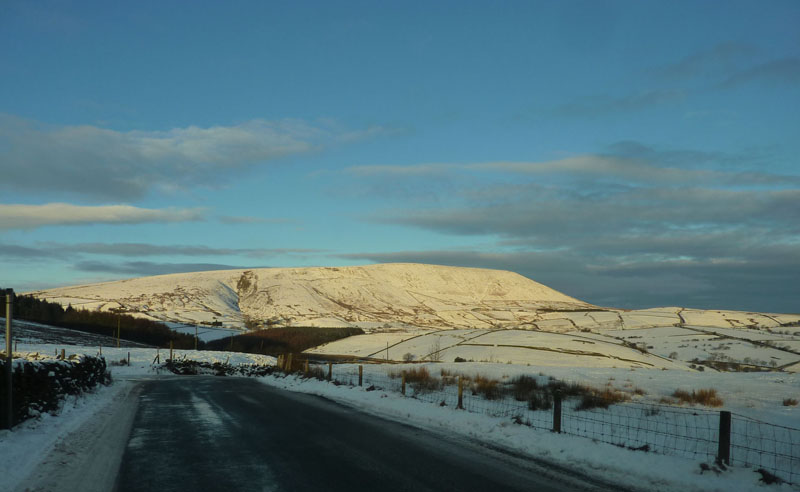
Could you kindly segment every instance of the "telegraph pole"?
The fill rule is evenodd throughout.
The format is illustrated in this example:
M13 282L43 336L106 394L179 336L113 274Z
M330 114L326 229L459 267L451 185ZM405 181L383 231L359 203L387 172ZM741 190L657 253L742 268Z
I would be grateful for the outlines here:
M5 341L6 351L5 372L6 376L5 380L6 418L5 426L10 430L13 425L12 385L13 356L12 349L12 331L13 303L14 293L13 289L6 289L5 295L6 303L6 311L5 315L6 321L6 326Z

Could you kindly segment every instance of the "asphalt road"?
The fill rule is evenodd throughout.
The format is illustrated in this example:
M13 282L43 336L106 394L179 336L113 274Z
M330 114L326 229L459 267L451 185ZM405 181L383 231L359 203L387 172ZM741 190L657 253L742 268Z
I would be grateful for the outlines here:
M178 377L142 382L139 405L116 484L118 492L150 490L167 491L362 491L523 491L608 490L598 484L585 482L569 473L549 470L534 462L457 438L448 437L365 414L322 398L275 389L250 379L217 377Z

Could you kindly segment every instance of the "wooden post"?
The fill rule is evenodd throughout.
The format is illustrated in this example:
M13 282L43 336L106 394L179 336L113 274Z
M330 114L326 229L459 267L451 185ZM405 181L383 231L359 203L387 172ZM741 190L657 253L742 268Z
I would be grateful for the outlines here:
M290 372L291 374L292 370L293 354L291 353L288 354L287 368L287 372Z
M401 377L401 392L405 397L406 391L406 379L405 374L402 374Z
M562 399L560 391L555 391L553 395L553 426L552 431L554 432L561 433L562 413Z
M731 426L731 413L728 411L720 411L719 434L719 445L717 459L718 463L730 464L730 448Z
M328 365L328 371L327 380L330 381L332 380L332 362L329 362Z
M281 370L283 370L284 366L283 365L283 354L279 354L277 358L277 367Z
M99 348L99 355L102 356L102 345L100 345Z
M118 319L116 347L118 348L120 347L121 327L121 317L122 316L118 315Z
M198 328L196 324L195 327L195 339L194 350L197 351L198 349Z
M304 365L304 371L305 375L308 375L309 373L309 361L310 360L306 359ZM263 341L262 342L263 344Z
M170 340L169 350L170 350L169 360L172 361L173 357L173 342L174 341Z
M363 386L363 365L359 365L359 375L358 384L359 386Z
M157 363L161 364L160 363L160 349L161 348L157 347L157 358L156 356Z
M130 352L128 352L127 355L127 366L130 366Z
M464 409L463 404L463 380L462 376L459 376L458 381L458 396L457 409Z
M4 398L7 400L3 411L6 415L6 422L3 423L7 429L11 430L13 426L13 407L12 403L13 391L13 380L12 376L13 370L13 352L11 348L13 321L13 303L14 293L13 289L6 289L5 294L6 311L5 314L6 321L5 342L6 350L5 365Z
M65 360L65 349L61 349L60 359L63 360Z

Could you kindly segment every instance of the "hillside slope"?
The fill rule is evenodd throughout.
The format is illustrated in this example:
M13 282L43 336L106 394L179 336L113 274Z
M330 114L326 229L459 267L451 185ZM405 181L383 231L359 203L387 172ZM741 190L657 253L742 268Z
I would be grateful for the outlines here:
M476 327L487 328L530 324L543 312L597 309L592 306L515 273L505 271L413 264L380 264L366 266L330 268L279 268L201 272L158 276L32 292L35 297L88 309L121 310L171 322L186 323L221 323L227 326L243 326L247 320L255 324L319 326L359 326L367 329L406 326L443 328Z

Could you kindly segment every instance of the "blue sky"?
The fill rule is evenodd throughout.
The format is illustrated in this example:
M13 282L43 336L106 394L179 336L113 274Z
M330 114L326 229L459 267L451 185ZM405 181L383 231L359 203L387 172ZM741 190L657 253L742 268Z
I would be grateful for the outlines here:
M591 2L28 2L2 1L0 10L0 284L24 290L163 273L238 267L352 265L376 262L421 262L512 270L590 303L628 308L670 305L800 313L800 26L799 2Z

